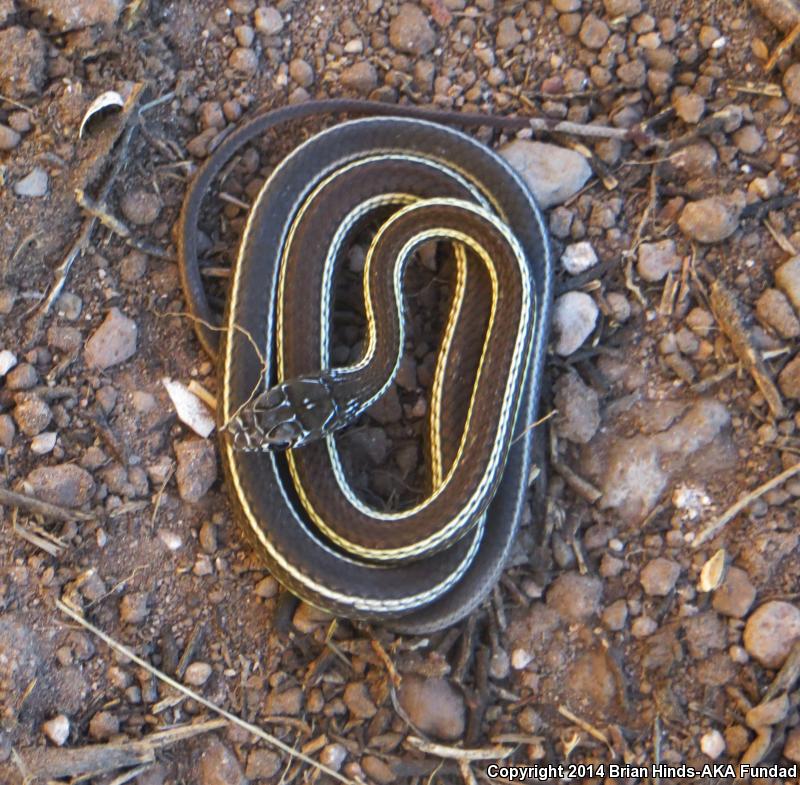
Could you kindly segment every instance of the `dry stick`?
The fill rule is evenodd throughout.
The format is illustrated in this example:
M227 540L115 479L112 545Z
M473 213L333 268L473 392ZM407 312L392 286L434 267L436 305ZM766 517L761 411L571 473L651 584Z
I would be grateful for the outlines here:
M50 779L65 777L78 777L88 774L95 775L127 767L153 763L155 759L155 751L203 733L224 727L227 723L221 720L213 720L194 725L186 725L155 733L138 741L119 743L89 745L72 749L42 748L20 757L28 777Z
M735 353L750 372L764 397L774 417L779 420L786 416L781 395L759 353L752 343L733 294L718 279L712 286L710 296L711 309L720 327L730 341Z
M65 521L93 521L94 516L83 512L42 501L37 498L0 487L0 504L16 507L50 518Z
M55 605L65 614L98 637L115 650L133 661L164 683L170 686L233 723L264 740L271 745L291 756L301 760L316 769L322 771L337 780L348 785L359 785L352 780L290 747L279 739L260 728L227 711L163 673L132 651L86 620L75 611L58 599Z
M463 761L474 761L492 759L504 759L513 753L513 748L498 746L481 748L465 749L425 741L419 738L411 736L406 740L409 745L425 753L448 759Z
M793 646L788 657L762 698L761 704L768 702L778 695L784 693L790 692L800 677L800 641L796 641Z
M765 72L769 73L773 70L781 56L793 46L800 36L800 21L798 21L788 34L777 46L764 67Z
M744 495L723 514L702 530L693 542L692 547L697 548L714 536L751 503L769 491L779 486L800 472L800 462L792 466L750 492Z
M558 708L559 713L593 737L605 744L613 756L615 752L606 734L594 726L579 717L570 711L566 706L560 705Z

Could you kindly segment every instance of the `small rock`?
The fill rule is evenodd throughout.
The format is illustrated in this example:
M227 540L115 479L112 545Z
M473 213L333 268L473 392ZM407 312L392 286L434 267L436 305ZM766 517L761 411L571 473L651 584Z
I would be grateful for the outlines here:
M229 63L232 68L240 74L247 77L256 75L258 68L258 57L253 49L244 47L236 47L232 52L229 59Z
M785 397L795 399L800 398L800 355L796 355L783 369L778 377L778 384L781 391Z
M294 58L289 65L289 75L298 85L304 88L308 88L314 83L314 72L312 66L306 61L299 58Z
M522 36L517 27L512 17L505 17L500 22L497 29L496 44L497 48L501 50L507 50L512 48L521 42Z
M142 226L149 225L155 222L159 215L162 207L161 201L157 194L146 189L135 189L126 192L121 199L120 206L123 214L127 220L134 224Z
M74 321L79 318L82 310L82 301L79 296L71 292L63 292L56 301L56 305L58 314L69 321Z
M793 105L800 105L800 63L795 63L789 66L785 72L783 78L783 85L786 97Z
M563 203L580 190L592 174L592 170L585 158L575 151L555 145L521 139L517 139L500 148L499 153L519 174L528 186L540 206L545 209Z
M8 151L14 149L19 144L21 137L19 133L5 125L0 124L0 151Z
M782 338L797 338L800 334L800 322L786 296L780 291L776 289L766 289L756 302L756 314L761 321L775 330Z
M741 152L750 155L754 154L760 150L764 142L763 138L756 125L746 125L733 134L733 140Z
M18 391L28 390L34 387L38 381L38 375L35 368L29 363L21 363L8 372L6 378L6 389Z
M343 700L349 711L352 719L364 719L372 718L377 712L377 708L369 694L367 686L364 682L354 682L348 684L345 689L343 696Z
M579 39L583 45L590 49L596 50L602 48L608 40L610 35L610 31L607 24L593 14L588 14L584 20L581 26L579 34Z
M435 47L436 38L425 14L419 6L409 3L403 3L400 7L398 14L392 19L389 29L389 39L391 44L397 51L414 55L425 55Z
M728 753L735 758L739 757L749 746L749 735L747 729L741 725L732 725L726 729L724 734Z
M549 587L546 597L546 602L549 607L556 611L565 619L576 622L586 622L599 612L603 589L602 581L588 575L584 576L576 572L568 572L559 576Z
M329 624L333 616L329 613L313 606L305 602L301 602L298 606L293 617L293 625L299 631L306 634L312 632L320 626Z
M783 721L786 717L789 711L790 707L788 696L784 693L779 697L760 704L747 711L745 719L748 726L754 729L775 725Z
M133 592L125 595L120 602L120 617L123 622L127 624L138 625L142 624L147 618L149 612L148 603L148 595L143 592Z
M217 478L217 467L216 456L213 444L205 439L190 438L175 443L175 449L177 461L176 478L179 494L184 501L197 502L206 494Z
M94 739L100 741L104 741L119 733L120 723L119 719L113 714L107 711L98 711L92 718L89 723L89 735Z
M19 26L13 26L0 31L0 50L6 54L0 62L0 93L10 98L19 99L39 94L44 84L47 47L46 39L36 29L29 29Z
M361 766L365 774L373 781L381 785L389 785L397 781L397 776L390 766L378 757L371 755L365 755L361 761Z
M343 762L347 756L347 750L342 744L336 743L330 743L325 746L320 754L320 762L335 771L339 771Z
M748 619L744 632L744 645L747 652L766 668L777 669L782 665L789 653L793 644L800 636L800 609L790 603L782 601L770 601L760 606Z
M264 599L271 599L277 595L279 587L278 583L275 578L271 576L267 576L257 583L254 590L256 595Z
M256 30L260 33L267 36L274 36L281 32L284 26L283 18L277 8L261 6L255 10L254 19L254 25Z
M217 528L214 523L207 521L201 525L198 539L201 547L205 553L210 554L215 553L218 547L217 532Z
M568 245L561 257L562 264L567 272L572 275L576 275L584 272L594 266L598 262L598 258L590 242L586 241L581 242Z
M743 618L748 612L756 596L756 590L745 571L732 565L728 570L724 580L720 587L714 593L712 603L713 608L718 612L734 618Z
M265 706L265 710L267 714L286 716L296 716L300 714L302 710L304 699L304 695L303 690L299 687L291 687L280 692L272 692L268 695Z
M43 197L47 194L49 185L49 177L46 171L40 167L35 167L28 175L17 181L14 187L14 192L19 196L33 198Z
M651 636L658 628L657 622L648 616L643 615L636 618L631 626L631 633L634 638L643 638Z
M95 490L95 483L91 475L85 470L73 463L65 463L53 466L37 468L30 472L25 481L30 487L31 493L46 502L69 508L81 507L93 497Z
M275 776L281 770L281 757L276 753L271 750L255 748L248 753L245 775L248 779L269 779Z
M667 596L674 588L681 571L681 566L677 563L663 557L659 557L650 561L642 570L640 576L640 581L646 593L652 596Z
M5 414L0 414L0 447L8 449L12 446L16 430L12 416Z
M703 97L697 93L692 92L678 96L674 102L674 106L677 116L688 124L696 124L702 116L705 110L705 101Z
M631 305L627 298L621 292L607 292L606 299L614 318L620 323L626 322L631 317Z
M141 279L147 271L147 256L143 253L134 249L124 257L120 262L120 276L122 280L128 283L133 283Z
M623 629L626 623L628 615L628 609L626 599L620 599L608 606L602 613L602 620L607 629L614 631L619 631Z
M117 20L122 10L124 4L123 0L70 0L66 2L62 0L24 0L25 10L38 12L46 19L53 30L60 33L67 32L97 25L113 25Z
M631 17L635 16L641 12L642 5L640 0L603 0L606 12L611 18L620 16Z
M710 759L715 760L720 757L725 750L726 746L724 737L718 730L714 729L704 734L701 739L700 744L701 751Z
M31 440L31 452L37 455L43 455L48 454L54 449L57 438L57 433L52 431L48 432L44 432L37 435Z
M725 239L735 232L738 227L740 215L745 205L744 197L740 194L735 194L729 197L715 196L686 204L678 221L681 231L690 238L703 243L716 243Z
M775 280L777 285L788 297L795 309L800 311L800 256L795 256L790 259L779 267L775 273Z
M599 397L594 389L586 385L575 371L570 371L559 378L555 386L555 404L558 411L557 428L560 436L576 443L584 444L590 441L600 426Z
M364 94L370 93L377 85L378 76L375 68L369 61L361 61L343 70L340 76L340 81L343 87Z
M685 619L683 625L687 647L691 656L696 659L705 659L711 652L723 650L727 644L727 631L726 626L720 617L714 611L705 611Z
M642 243L639 247L638 253L637 272L646 282L657 282L661 280L670 272L678 271L681 267L681 257L677 254L674 240L669 239L653 243Z
M794 728L788 733L783 751L783 755L790 761L794 763L800 763L800 728Z
M570 291L560 296L556 301L554 307L553 321L557 337L555 351L562 356L568 356L580 348L594 330L599 314L599 309L592 297L585 292L577 291Z
M68 718L64 714L60 714L45 722L42 727L44 733L51 742L60 747L67 741L70 731L70 723Z
M202 686L209 678L212 672L212 666L205 662L196 661L191 663L186 669L184 676L184 682L191 686Z
M241 766L235 754L216 737L212 735L202 747L202 751L199 763L199 785L247 785L247 781Z
M400 703L414 725L424 732L443 740L454 740L462 737L465 729L465 706L463 696L447 680L440 678L431 678L425 679L419 676L409 674L404 676L398 694Z
M84 354L87 365L102 370L127 360L135 353L137 340L137 327L135 322L123 314L117 307L110 309L104 321L94 332L87 342L85 347Z

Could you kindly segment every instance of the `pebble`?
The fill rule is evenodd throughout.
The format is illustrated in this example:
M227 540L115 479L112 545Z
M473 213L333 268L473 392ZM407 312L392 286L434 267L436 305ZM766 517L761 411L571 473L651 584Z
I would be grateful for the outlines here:
M117 307L110 309L104 321L94 332L85 345L84 355L87 365L102 370L125 361L132 357L136 350L137 338L137 327L135 322L123 314Z
M790 761L794 763L800 763L800 728L794 728L788 733L783 751L783 755Z
M201 747L202 751L199 762L199 785L247 785L247 780L236 755L213 734Z
M12 446L16 430L12 417L7 414L0 414L0 447L7 449Z
M70 731L70 723L68 718L64 714L59 714L54 717L43 724L42 728L44 733L51 742L57 746L62 746L68 739Z
M631 315L631 305L627 298L621 292L609 292L606 296L606 300L611 310L612 315L618 322L623 323L627 321Z
M307 634L312 632L319 627L325 625L329 624L333 617L330 613L317 608L305 602L301 602L294 614L292 622L294 627L302 633Z
M281 765L281 756L272 750L256 748L251 750L248 755L245 771L246 778L251 779L262 779L266 780L272 778L280 771Z
M800 609L787 602L774 600L763 604L749 617L744 632L744 646L750 656L754 658L766 668L775 669L782 665L789 653L793 644L800 636Z
M0 352L0 378L4 376L17 365L17 357L9 350L5 349Z
M785 397L795 399L800 399L800 354L797 355L783 368L778 377L778 384L781 391Z
M607 629L614 631L619 631L623 629L627 621L628 613L627 603L625 599L620 599L608 606L602 613L602 620Z
M368 719L373 717L377 712L377 708L369 694L367 686L364 682L354 682L347 685L344 691L343 700L350 713L352 719Z
M588 14L584 20L579 31L579 39L583 45L589 49L596 50L600 49L605 45L609 38L610 32L608 25L594 14Z
M585 158L575 151L552 144L517 139L500 148L499 153L517 172L523 179L535 197L538 204L544 209L563 203L578 192L590 178L592 170Z
M787 297L780 291L776 289L766 289L756 302L756 314L761 321L775 330L782 338L797 338L800 334L800 323Z
M575 443L584 444L590 441L600 427L599 396L594 389L586 385L575 371L570 371L559 378L555 386L555 404L558 411L557 428L560 436Z
M256 30L260 33L267 36L274 36L281 32L284 26L284 21L279 11L275 7L261 6L255 10L254 17L254 25Z
M8 372L6 378L6 388L10 390L20 391L29 390L35 386L38 380L38 375L34 366L29 363L21 363Z
M120 724L119 720L113 713L106 711L99 711L90 719L88 730L91 737L96 740L101 741L107 740L119 732Z
M701 751L708 757L713 760L718 759L726 749L725 740L723 736L718 730L714 729L706 733L701 737L700 744Z
M569 244L565 249L561 257L561 261L564 268L570 275L576 275L586 271L598 263L598 257L591 243L587 241Z
M643 615L636 618L631 626L631 634L636 638L643 638L651 636L658 628L658 624L650 617Z
M35 29L29 29L19 26L13 26L0 31L0 50L11 55L0 59L0 93L10 98L20 99L33 95L38 95L44 85L47 49L48 44L43 36Z
M304 88L310 87L314 81L314 72L312 66L306 61L299 58L294 58L289 65L289 75L298 85Z
M775 280L777 285L787 296L796 310L800 310L800 256L794 256L775 270Z
M740 568L731 565L727 571L724 581L714 592L712 602L712 607L721 614L734 618L742 618L746 616L756 597L756 590L751 582L747 572Z
M340 76L340 81L343 87L365 95L371 92L377 86L378 78L377 70L369 61L362 61L351 66L343 70Z
M80 507L88 502L93 497L95 490L95 482L91 475L85 470L73 463L64 463L53 466L36 468L27 475L25 483L30 486L32 494L44 501L65 507L74 508Z
M642 243L639 247L638 251L637 272L643 280L653 283L660 281L670 272L680 271L682 261L680 255L677 254L674 240L668 239L653 243Z
M21 137L19 133L6 125L0 124L0 151L8 151L14 149L19 144Z
M30 447L33 454L40 455L49 454L54 449L57 438L57 433L53 431L39 433L32 439Z
M641 0L603 0L606 12L611 17L616 17L620 16L633 17L640 13L642 7Z
M253 49L245 47L236 47L232 52L229 58L229 63L232 68L240 74L247 77L256 75L258 68L258 57ZM208 129L204 133L211 131L216 132L216 129Z
M120 275L121 279L127 283L134 283L141 279L145 274L147 270L147 257L144 253L134 250L129 253L120 261L119 266Z
M738 227L740 215L745 205L744 197L740 194L734 194L728 197L715 196L686 204L678 220L678 224L682 232L690 238L703 243L717 243L727 238L736 231Z
M320 762L335 771L339 771L343 763L347 756L347 750L341 743L330 743L325 746L320 754Z
M720 651L726 648L727 642L727 628L721 617L712 611L705 611L686 618L683 624L686 642L690 655L697 660L705 659L712 651Z
M186 669L184 676L184 682L191 686L203 686L211 675L212 671L211 665L205 662L197 661L190 664Z
M681 571L681 566L677 563L663 557L659 557L650 561L642 570L640 576L640 581L646 593L651 596L667 596L674 588Z
M456 740L462 737L466 726L464 697L449 682L441 678L424 678L414 675L405 675L398 691L398 697L401 705L413 724L424 732L446 741Z
M705 101L702 96L695 92L691 92L677 97L674 102L674 107L678 117L688 124L696 124L702 116L705 110Z
M133 224L144 226L154 223L160 215L162 204L157 194L146 189L133 189L125 193L122 197L120 203L121 210L125 218Z
M124 624L140 625L147 619L149 611L148 602L148 595L143 592L132 592L124 595L120 602L120 617Z
M498 49L503 50L511 49L522 41L522 36L517 27L512 17L504 17L498 25L496 39L496 45Z
M365 774L373 781L381 785L389 785L397 781L397 776L390 766L378 757L371 755L366 755L361 760L361 766Z
M425 14L419 6L409 3L403 3L400 7L397 15L392 19L389 29L389 40L391 44L397 51L414 55L425 55L433 49L436 42L436 38Z
M557 337L555 351L562 356L569 356L581 347L594 330L599 314L599 308L591 296L585 292L577 291L571 291L559 296L554 305L553 322Z
M200 545L204 552L208 554L214 554L218 548L217 527L213 522L205 521L201 526L198 539Z
M602 581L587 575L581 575L576 572L568 572L559 576L550 586L547 592L546 599L547 605L557 612L565 619L576 622L585 622L599 612L603 589Z
M785 72L783 78L783 85L786 97L793 105L800 105L800 63L795 63L789 66Z
M300 714L303 708L304 696L303 690L299 687L291 687L280 692L271 692L268 696L265 705L265 711L267 714L284 716L296 716Z
M271 599L277 595L279 587L277 580L271 576L267 576L256 584L254 591L257 596L263 599Z
M14 186L14 192L19 196L33 198L40 198L47 194L49 186L49 177L46 171L40 167L35 167L30 173L16 182Z
M82 301L79 296L71 292L63 292L56 301L57 313L68 321L74 321L79 318L82 310Z
M746 725L754 729L758 729L767 726L775 725L783 721L786 717L790 709L790 704L787 694L785 693L776 698L759 704L748 711L745 716Z
M733 134L733 141L741 152L750 155L754 154L760 150L764 143L764 139L756 126L751 124L741 128Z
M198 438L190 438L178 442L174 445L177 461L176 478L179 495L184 501L197 502L205 495L217 478L217 465L215 449L210 441Z

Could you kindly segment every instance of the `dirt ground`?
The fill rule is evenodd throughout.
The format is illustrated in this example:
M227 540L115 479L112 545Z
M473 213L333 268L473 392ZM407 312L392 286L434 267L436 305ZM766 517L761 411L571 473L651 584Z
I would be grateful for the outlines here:
M33 781L202 785L348 781L421 783L511 781L512 772L489 766L564 764L563 772L528 772L527 781L681 781L651 765L695 766L705 782L723 782L731 772L705 764L789 766L800 762L800 546L798 542L800 387L800 256L799 158L800 48L778 47L800 15L779 30L757 10L791 3L651 0L283 0L267 5L254 0L0 0L0 491L18 491L59 506L60 513L2 496L0 527L0 784ZM542 406L540 472L510 566L487 604L453 630L418 638L326 617L282 591L233 524L212 438L200 439L178 419L162 381L166 377L216 393L215 370L182 313L173 231L188 180L216 143L258 108L339 95L641 130L637 136L536 133L532 138L572 149L571 167L591 166L572 192L547 208L556 268L556 321ZM364 497L406 504L423 481L418 412L430 383L430 352L419 351L385 402L351 432L349 473ZM205 208L200 243L212 299L219 306L250 201L279 158L319 126L308 126L247 151L225 172ZM327 773L233 724L189 725L216 719L198 700L184 697L58 610L62 599L140 658L330 769ZM413 322L414 339L430 340L438 308L435 261L411 274L423 315ZM78 132L92 100L113 89L128 103L98 113ZM43 309L61 265L83 238L58 300ZM339 329L341 360L359 348L358 318ZM755 780L800 782L787 767ZM491 133L480 138L501 149L511 140ZM358 282L356 258L346 279Z

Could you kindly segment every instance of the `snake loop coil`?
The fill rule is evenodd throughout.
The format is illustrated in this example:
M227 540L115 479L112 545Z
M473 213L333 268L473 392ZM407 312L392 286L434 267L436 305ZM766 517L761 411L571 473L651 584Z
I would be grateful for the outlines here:
M450 625L478 606L500 576L519 524L530 472L534 422L547 336L552 289L550 253L542 217L527 187L497 154L453 126L523 128L526 120L413 109L345 100L312 102L258 115L229 136L210 157L190 187L181 216L179 242L182 281L202 345L219 359L219 412L222 458L235 512L274 575L291 590L313 604L347 617L383 620L400 631L427 632ZM382 396L395 378L404 347L403 271L417 249L430 240L446 241L453 249L455 280L436 364L429 405L430 494L414 506L390 513L362 502L347 482L334 434ZM199 276L196 227L202 199L225 164L244 145L282 123L335 112L369 116L343 122L311 137L284 159L267 180L250 211L230 285L223 337L203 323L213 321ZM366 256L363 285L367 328L362 359L348 367L331 367L332 282L344 250L366 225L379 224Z

